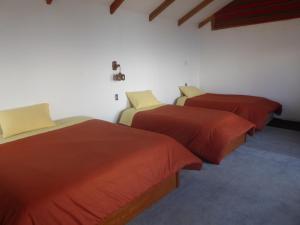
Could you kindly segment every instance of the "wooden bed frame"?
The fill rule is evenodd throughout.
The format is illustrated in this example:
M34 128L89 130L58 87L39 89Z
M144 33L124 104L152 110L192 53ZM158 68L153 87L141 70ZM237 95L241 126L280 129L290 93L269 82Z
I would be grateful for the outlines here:
M124 225L143 211L159 200L170 192L178 187L179 187L179 173L176 173L176 174L164 180L160 183L151 188L140 196L125 206L121 208L114 213L110 216L102 223L99 225Z
M235 139L225 147L223 153L224 151L223 158L230 154L232 152L247 141L246 140L247 133L245 134L244 134L240 136Z

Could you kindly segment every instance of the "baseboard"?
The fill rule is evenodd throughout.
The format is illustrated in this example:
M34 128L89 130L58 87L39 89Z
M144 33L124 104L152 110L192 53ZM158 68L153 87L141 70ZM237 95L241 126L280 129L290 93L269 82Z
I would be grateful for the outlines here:
M268 124L268 126L280 128L292 130L300 131L300 122L284 120L275 118L271 120Z

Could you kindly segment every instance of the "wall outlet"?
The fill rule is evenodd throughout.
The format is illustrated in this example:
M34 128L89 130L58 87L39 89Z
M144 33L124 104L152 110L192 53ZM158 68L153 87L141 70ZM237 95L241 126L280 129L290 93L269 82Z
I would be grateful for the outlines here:
M118 101L119 99L119 95L117 94L115 94L115 101Z

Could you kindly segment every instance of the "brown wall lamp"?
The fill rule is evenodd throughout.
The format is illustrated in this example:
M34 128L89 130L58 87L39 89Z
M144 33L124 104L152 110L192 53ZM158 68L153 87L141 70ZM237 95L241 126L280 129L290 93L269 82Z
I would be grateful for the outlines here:
M125 81L125 74L122 74L121 72L121 68L120 64L117 63L117 61L113 61L112 64L112 70L116 71L119 70L118 73L114 74L113 76L113 80L116 81Z

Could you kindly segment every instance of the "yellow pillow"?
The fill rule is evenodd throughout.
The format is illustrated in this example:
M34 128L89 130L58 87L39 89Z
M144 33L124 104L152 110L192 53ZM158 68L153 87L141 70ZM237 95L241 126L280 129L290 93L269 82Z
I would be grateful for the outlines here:
M39 129L54 126L55 124L50 117L49 108L49 104L43 103L45 104L41 104L25 107L13 109L8 110L0 111L0 125L2 129L2 138L6 138L25 132Z
M182 94L189 98L205 94L205 92L195 87L191 86L181 86L183 87L179 87L181 92L184 93Z
M140 109L142 108L155 106L161 104L155 97L152 93L152 91L148 90L149 91L133 92L128 92L126 93L129 100L135 109Z

